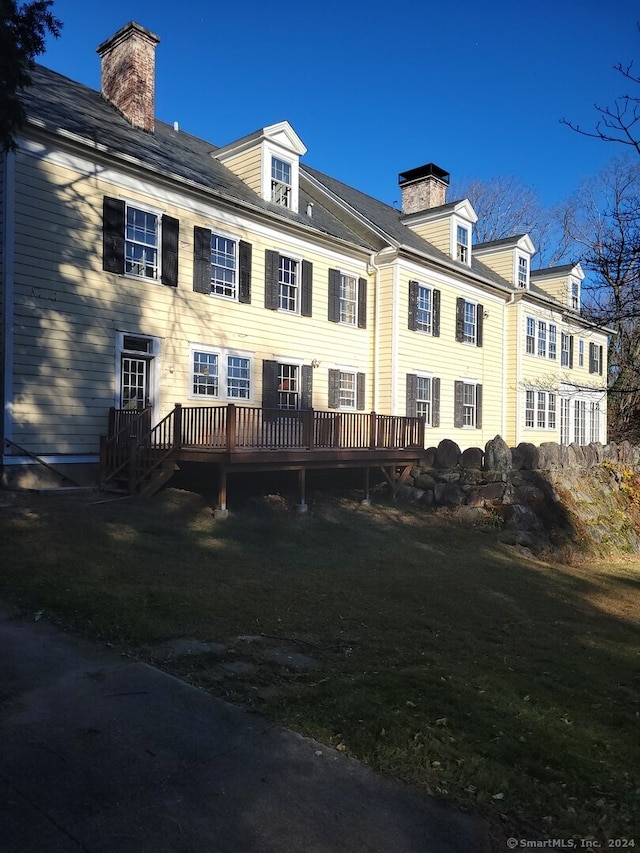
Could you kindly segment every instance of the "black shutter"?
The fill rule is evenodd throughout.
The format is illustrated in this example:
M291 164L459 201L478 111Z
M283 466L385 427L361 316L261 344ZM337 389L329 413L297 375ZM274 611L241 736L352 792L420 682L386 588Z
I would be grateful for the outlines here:
M456 318L455 337L456 341L463 342L464 338L464 312L465 300L461 297L456 298Z
M104 196L103 202L103 270L120 274L124 274L125 234L125 201Z
M406 374L406 413L407 417L417 417L417 375L413 374Z
M435 338L440 336L440 318L441 296L440 290L434 290L432 292L432 297L433 301L432 308L433 315L432 324L432 334Z
M569 368L573 368L574 358L574 336L570 334L569 339Z
M482 428L482 408L483 386L480 384L476 384L476 428Z
M309 261L303 260L302 263L301 299L300 312L302 316L308 317L312 317L312 294L313 272L313 264Z
M367 280L364 278L358 278L358 319L357 324L359 328L365 329L367 325Z
M432 378L432 427L440 427L440 378Z
M279 303L279 256L278 252L270 250L265 250L265 307L272 310L277 310Z
M408 317L408 329L415 331L417 327L418 294L419 290L419 282L411 280L413 281L409 281L409 294Z
M340 319L340 274L339 270L333 269L329 269L328 274L328 321L339 323Z
M302 380L301 385L301 409L308 410L312 408L313 370L310 365L303 365L301 369Z
M591 374L595 373L595 343L589 343L589 373Z
M329 385L328 390L328 408L339 408L340 392L340 371L336 369L329 369L328 374Z
M483 328L484 310L482 304L477 304L476 317L477 315L476 332L476 345L481 348L483 344Z
M357 373L356 380L357 380L356 389L357 391L356 396L357 398L356 403L357 409L361 411L365 409L365 373Z
M194 291L206 294L211 294L211 230L194 225L194 254L193 287Z
M162 284L173 287L177 287L178 281L178 251L179 229L179 220L164 214L162 217L162 271L161 278Z
M263 360L262 385L262 406L266 409L274 409L278 408L278 363L273 360Z
M463 425L463 412L464 390L464 383L461 381L454 381L454 428L461 428Z
M252 263L252 245L248 242L240 240L238 246L239 276L238 299L239 303L251 304L251 285Z
M600 375L603 375L603 348L601 344L599 347L599 371L598 371Z

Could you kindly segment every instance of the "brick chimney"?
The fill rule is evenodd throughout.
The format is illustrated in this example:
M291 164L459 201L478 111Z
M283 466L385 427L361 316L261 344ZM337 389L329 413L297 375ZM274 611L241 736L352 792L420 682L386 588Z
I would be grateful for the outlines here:
M446 204L446 196L450 175L435 164L430 163L423 166L399 174L398 180L402 193L402 213L406 215L417 213Z
M160 40L158 36L134 22L130 22L98 47L97 52L101 58L101 95L117 107L133 126L150 132L154 131L155 101L155 49Z

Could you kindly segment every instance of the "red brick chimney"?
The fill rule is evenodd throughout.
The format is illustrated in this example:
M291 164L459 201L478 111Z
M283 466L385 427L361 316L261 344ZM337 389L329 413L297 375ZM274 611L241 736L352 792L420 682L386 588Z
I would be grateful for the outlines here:
M402 213L408 215L444 205L446 201L446 195L450 177L449 173L432 163L399 174L399 183L402 193Z
M101 58L101 94L109 101L130 121L133 126L150 132L154 132L155 98L155 49L160 40L158 36L134 22L130 22L98 47L97 52Z

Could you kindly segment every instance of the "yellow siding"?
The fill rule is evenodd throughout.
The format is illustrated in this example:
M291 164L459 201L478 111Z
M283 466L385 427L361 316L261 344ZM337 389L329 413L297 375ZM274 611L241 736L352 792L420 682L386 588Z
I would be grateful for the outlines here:
M477 258L496 273L512 284L514 283L513 274L514 253L513 249L509 249L503 252L495 252L484 254L478 253Z
M107 273L102 270L102 197L124 195L120 188L51 163L20 156L18 165L26 190L17 207L15 287L15 367L14 398L11 409L16 442L39 452L97 453L97 436L106 430L108 408L115 403L116 338L119 331L159 338L160 350L156 360L159 396L157 414L160 418L177 403L199 405L189 398L190 343L246 352L253 358L252 405L261 405L262 362L275 356L309 363L315 358L313 405L318 408L328 407L328 369L344 365L366 374L366 408L371 410L373 385L370 336L374 321L372 284L368 290L367 330L328 322L328 268L337 267L358 277L366 275L362 259L339 259L281 235L257 236L244 225L230 226L213 207L203 215L156 201L151 204L180 219L179 287ZM219 221L220 231L252 243L252 289L250 305L195 292L193 288L193 227L198 224L215 230ZM264 270L265 248L314 263L312 318L264 308ZM126 197L145 206L145 197L127 189Z
M444 284L433 279L427 273L422 277L402 271L399 295L398 391L399 411L395 414L406 414L406 377L408 373L425 372L441 379L440 426L427 428L426 442L428 446L436 445L445 438L452 439L463 449L470 447L484 447L487 441L502 432L502 413L504 401L503 363L502 354L504 302L492 299L480 291L473 292L456 288L455 283ZM409 281L417 277L422 283L439 289L441 294L440 337L408 329L408 309ZM482 428L454 428L454 381L467 380L483 385ZM457 296L482 304L484 311L482 347L455 341L456 311Z
M506 363L505 378L505 432L504 439L511 447L517 444L519 392L519 353L518 348L521 338L518 334L518 330L521 324L521 303L506 307L506 334L505 345L506 349L505 358Z
M224 159L224 165L228 168L258 194L261 195L262 190L261 186L262 176L261 168L262 148L258 147L228 159Z
M429 242L438 249L451 257L451 220L447 218L439 221L429 222L418 225L408 225L412 230L421 237Z
M568 306L569 288L569 281L567 277L545 280L535 276L535 284L543 290L550 296L558 301L564 306Z

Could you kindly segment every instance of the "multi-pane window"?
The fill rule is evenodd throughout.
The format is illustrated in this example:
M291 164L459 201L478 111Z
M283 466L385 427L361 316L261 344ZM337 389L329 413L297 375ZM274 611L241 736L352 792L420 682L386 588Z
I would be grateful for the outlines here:
M586 401L582 400L576 400L574 403L574 441L578 444L583 446L586 442Z
M432 421L432 381L430 377L424 377L418 376L416 382L416 416L424 418L425 425L430 426Z
M546 357L547 345L547 326L546 322L542 321L538 321L538 339L537 354L542 357Z
M278 407L282 409L298 409L300 401L300 369L298 365L283 363L278 363Z
M211 234L211 293L232 298L236 297L237 246L236 241L216 234Z
M557 327L553 324L549 324L549 342L548 355L549 359L555 360L557 357Z
M527 390L525 397L525 425L527 428L550 429L556 429L557 398L556 394L544 391L539 391Z
M294 312L298 312L298 296L299 292L298 271L298 261L284 256L279 256L278 272L279 294L279 298L278 307L282 310Z
M418 288L418 292L416 318L416 329L423 332L431 333L433 316L432 311L432 289L421 285Z
M126 210L125 237L125 273L146 278L158 279L159 266L158 261L159 231L159 215L127 205Z
M570 335L561 332L561 367L570 367Z
M600 403L593 401L590 404L590 442L599 442L600 438Z
M527 257L519 255L518 258L518 288L527 289L529 278L529 263Z
M456 257L458 261L467 264L469 263L469 229L461 225L457 225L456 230Z
M340 293L339 297L340 303L340 322L355 326L357 319L357 282L356 277L342 274L340 276Z
M194 396L215 397L219 397L219 380L218 371L219 357L217 353L198 351L193 351L193 358L192 385L192 392Z
M291 207L291 197L292 169L291 164L273 156L271 164L271 200L276 203L284 207Z
M535 320L530 317L526 317L526 353L534 355L535 353Z
M340 371L339 384L339 404L340 408L345 408L356 409L356 404L357 382L356 373Z
M567 446L570 442L569 435L570 404L570 400L566 397L562 397L560 402L561 406L560 411L560 443Z
M465 301L464 304L463 327L463 342L476 343L476 319L477 313L475 303Z
M463 399L462 404L463 426L469 426L474 427L476 424L476 384L464 383L463 388Z
M589 348L589 372L592 374L602 374L602 347L593 343L590 343Z
M245 357L229 355L227 359L227 397L230 399L250 399L250 359Z
M192 349L192 374L191 381L192 397L199 397L236 400L238 399L247 400L251 398L251 359L247 356L243 356L222 351Z
M584 339L579 339L579 350L578 361L579 367L584 367L584 352L585 354Z
M572 309L577 311L580 307L580 286L579 281L575 280L571 280L571 287L570 304Z

